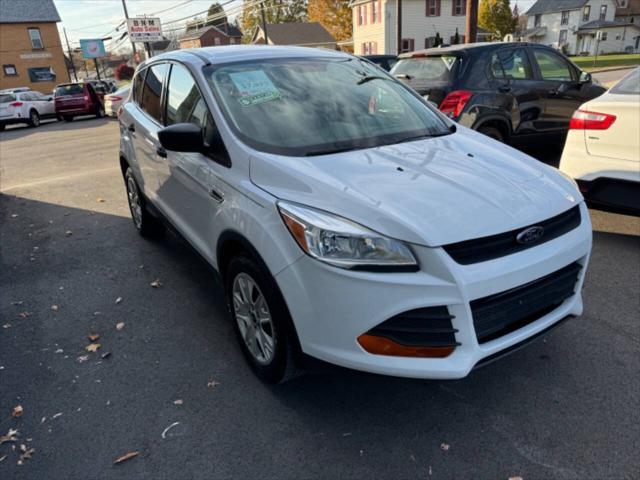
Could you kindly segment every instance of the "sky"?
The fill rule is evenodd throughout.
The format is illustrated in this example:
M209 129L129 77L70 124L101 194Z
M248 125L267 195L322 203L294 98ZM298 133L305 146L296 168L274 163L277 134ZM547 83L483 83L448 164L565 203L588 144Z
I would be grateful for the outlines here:
M124 20L124 13L121 0L54 0L62 21L58 26L64 43L64 37L62 33L63 26L66 30L72 48L78 47L80 38L90 39L111 36L115 38L111 41L104 42L109 51L116 45L129 47L126 43L118 43L118 39L124 30L121 26L118 32L113 30ZM206 10L213 0L126 0L129 16L151 15L157 13L163 23L168 22L197 14ZM536 0L517 0L520 12L525 12ZM232 7L238 9L243 0L220 0L220 3L228 3L228 8ZM178 22L168 28L174 28L185 22ZM515 0L511 0L511 4L515 5Z

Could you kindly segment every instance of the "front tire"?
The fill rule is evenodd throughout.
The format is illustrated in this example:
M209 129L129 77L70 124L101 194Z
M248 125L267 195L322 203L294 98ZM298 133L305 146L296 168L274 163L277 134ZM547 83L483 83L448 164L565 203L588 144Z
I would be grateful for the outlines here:
M96 114L96 118L101 118L105 117L105 111L103 106L101 105L99 105Z
M299 375L296 363L297 340L292 321L285 303L273 278L266 268L244 253L232 259L228 266L225 281L225 288L229 307L240 345L247 360L258 377L269 383L283 383Z
M29 118L28 125L33 128L38 127L40 124L40 117L37 111L33 110L31 110L29 114Z
M125 182L127 193L127 197L132 218L135 227L142 236L148 238L161 238L165 232L165 227L160 221L149 212L146 206L145 201L139 189L131 168L127 168L125 175Z
M504 136L502 132L498 129L494 127L490 126L483 126L478 129L479 132L493 139L504 143Z

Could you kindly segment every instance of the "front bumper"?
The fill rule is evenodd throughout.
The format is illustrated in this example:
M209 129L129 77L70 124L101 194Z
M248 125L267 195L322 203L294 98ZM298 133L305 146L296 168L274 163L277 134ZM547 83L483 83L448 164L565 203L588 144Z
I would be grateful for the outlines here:
M319 359L346 367L370 372L404 377L454 379L465 377L482 360L510 348L547 329L569 315L580 315L583 307L580 293L591 248L591 227L587 207L581 204L582 222L579 227L560 237L519 253L488 261L469 265L456 264L442 248L412 247L421 267L417 273L380 273L349 271L328 266L307 256L302 257L278 274L276 278L293 318L303 352ZM582 265L574 295L567 299L557 308L517 330L482 344L477 341L470 305L470 301L514 288L545 276L577 261ZM453 316L453 327L459 331L454 335L459 345L447 358L423 358L377 355L366 352L356 340L359 336L388 319L409 310L445 305Z

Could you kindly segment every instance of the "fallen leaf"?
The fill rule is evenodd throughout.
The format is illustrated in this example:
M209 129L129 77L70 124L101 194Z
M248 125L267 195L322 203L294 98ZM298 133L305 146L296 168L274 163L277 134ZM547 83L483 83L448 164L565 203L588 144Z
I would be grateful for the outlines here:
M512 476L511 478L510 476L508 480L523 480L523 477L519 476Z
M446 451L448 451L450 449L450 445L444 442L440 445L441 450Z
M68 230L65 232L65 236L69 237L70 236L74 233L73 232L69 230Z
M12 304L18 306L23 304L25 302L23 301L15 301L13 302L12 303Z
M154 288L158 288L162 285L158 278L152 282L151 281L150 286Z
M120 331L124 328L125 324L124 322L119 322L116 324L116 328L119 332Z
M59 308L58 305L55 304L51 306L51 310L54 311L58 311Z
M0 462L4 461L6 459L7 455L3 455L5 456L0 457Z
M22 416L23 412L23 407L20 405L18 405L13 408L11 415L13 418L17 418Z
M97 198L97 202L99 203L103 203L106 201L102 198Z
M4 329L7 329L11 327L12 325L9 323L5 324L3 326Z
M165 439L166 437L167 432L174 427L180 424L180 422L174 422L166 428L165 429L162 433L161 435L162 439Z
M27 449L26 445L22 444L21 443L20 448L21 453L18 461L17 464L20 465L24 464L24 461L31 458L31 454L32 456L36 449L32 448Z
M96 333L91 333L88 335L88 339L93 342L94 342L100 338L100 335Z
M17 441L17 438L19 433L17 429L11 429L11 427L6 435L4 435L0 436L0 444L7 442L13 442Z
M111 356L111 352L106 352L101 355L102 360L103 359L107 359Z
M209 388L213 388L221 383L211 380L207 382L207 387Z
M181 399L176 399L173 403L176 405L181 405L183 404L183 400Z
M62 412L60 412L55 414L50 418L55 419L63 415Z
M138 451L127 452L126 454L119 457L115 460L114 464L119 464L126 461L139 455Z
M91 352L96 352L101 346L101 345L97 343L93 343L91 344L90 344L85 347L86 351Z
M116 305L117 304L121 303L122 299L122 297L117 297L117 299L115 301Z
M24 311L25 312L20 312L19 315L21 318L28 318L30 316L30 312Z
M11 218L17 218L18 216L18 214L11 214Z
M77 358L78 363L83 363L89 359L89 356L87 355L83 355L78 357Z

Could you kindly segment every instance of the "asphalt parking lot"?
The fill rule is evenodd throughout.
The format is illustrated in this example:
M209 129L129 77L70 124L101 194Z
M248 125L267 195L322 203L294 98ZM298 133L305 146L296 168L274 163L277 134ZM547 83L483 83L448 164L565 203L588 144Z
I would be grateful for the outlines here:
M369 375L336 368L322 369L281 386L267 387L255 378L240 354L215 276L187 247L170 235L158 243L141 239L132 226L117 160L118 126L114 120L80 119L70 123L47 123L36 129L17 127L0 134L0 436L16 428L18 441L0 444L0 477L8 479L142 478L375 478L606 479L639 478L640 467L640 218L591 211L594 228L593 253L584 291L585 315L564 324L543 339L458 381L416 381ZM558 147L536 152L551 164L558 158ZM98 334L99 351L86 352L90 334ZM19 465L20 443L35 451ZM132 451L139 455L115 466L115 459ZM10 416L16 404L24 408L20 418Z

